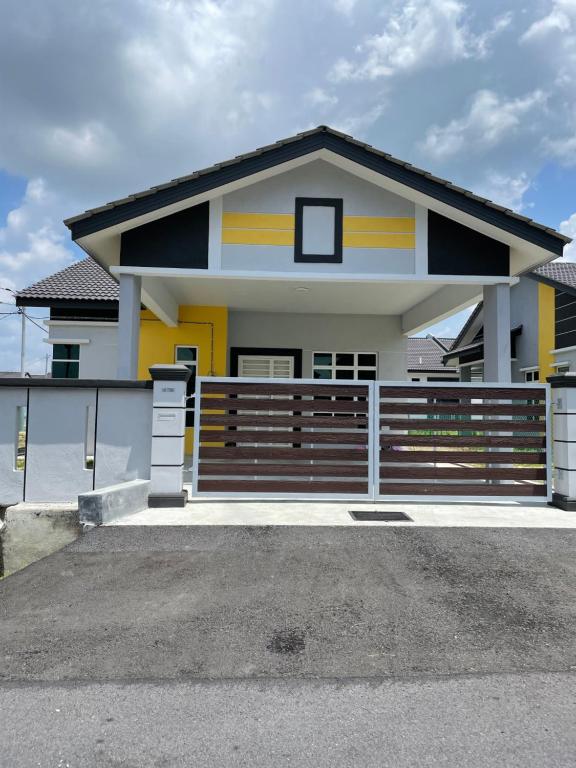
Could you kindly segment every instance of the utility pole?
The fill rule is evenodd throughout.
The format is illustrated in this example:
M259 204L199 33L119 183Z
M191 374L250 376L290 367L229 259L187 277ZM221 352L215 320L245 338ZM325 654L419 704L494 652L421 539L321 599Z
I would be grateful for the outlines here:
M21 316L21 358L20 373L21 377L25 377L25 352L26 330L26 326L25 324L26 320L24 312L22 308L19 309Z

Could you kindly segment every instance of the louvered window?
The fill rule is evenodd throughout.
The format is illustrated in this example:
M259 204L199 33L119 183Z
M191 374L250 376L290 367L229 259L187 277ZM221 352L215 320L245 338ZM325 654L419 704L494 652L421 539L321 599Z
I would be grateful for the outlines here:
M294 378L294 358L291 356L280 356L240 355L238 358L238 373L239 377L257 378Z

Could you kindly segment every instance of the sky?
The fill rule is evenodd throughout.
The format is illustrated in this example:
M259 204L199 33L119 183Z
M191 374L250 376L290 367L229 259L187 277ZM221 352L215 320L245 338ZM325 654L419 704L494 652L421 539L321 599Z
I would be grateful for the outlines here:
M576 236L576 0L284 0L2 0L0 7L0 303L0 312L13 312L12 293L82 257L61 221L66 217L321 124L327 124L570 235ZM20 321L13 314L0 314L0 370L19 369ZM46 311L36 307L28 312L40 327L28 322L27 370L43 372L47 350L41 323ZM456 335L466 315L461 313L431 329L440 336ZM576 261L576 247L569 246L565 258Z

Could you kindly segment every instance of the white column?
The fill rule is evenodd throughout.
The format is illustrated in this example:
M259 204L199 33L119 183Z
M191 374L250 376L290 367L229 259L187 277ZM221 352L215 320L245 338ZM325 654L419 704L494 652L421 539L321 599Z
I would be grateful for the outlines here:
M483 286L484 361L484 381L506 383L511 381L511 357L510 334L511 329L510 314L510 286L506 283Z
M138 373L138 361L141 296L141 276L122 274L119 277L119 312L118 335L118 363L117 374L119 379L136 380Z
M553 376L547 379L551 383L552 393L553 421L553 453L554 475L552 505L568 511L576 511L576 375L571 374Z
M150 493L148 503L150 507L174 507L185 506L188 494L183 489L183 475L185 442L186 386L192 372L184 365L154 365L149 369L153 382L153 406L150 489Z

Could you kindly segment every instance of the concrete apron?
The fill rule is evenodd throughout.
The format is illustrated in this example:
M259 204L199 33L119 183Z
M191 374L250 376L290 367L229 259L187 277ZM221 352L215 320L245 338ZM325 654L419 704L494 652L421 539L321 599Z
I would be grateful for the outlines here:
M232 525L265 526L288 525L329 526L378 526L497 527L548 528L576 528L576 512L568 512L540 503L435 503L428 502L410 503L338 501L330 502L304 502L260 500L256 501L221 499L197 499L188 503L185 508L148 509L106 524L109 525ZM412 521L355 521L349 511L369 510L402 511L410 517Z

